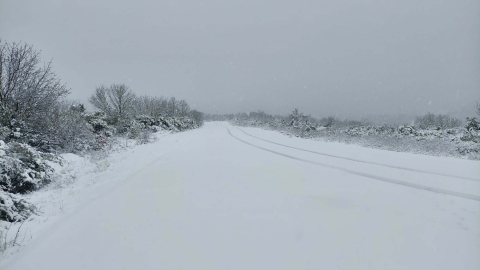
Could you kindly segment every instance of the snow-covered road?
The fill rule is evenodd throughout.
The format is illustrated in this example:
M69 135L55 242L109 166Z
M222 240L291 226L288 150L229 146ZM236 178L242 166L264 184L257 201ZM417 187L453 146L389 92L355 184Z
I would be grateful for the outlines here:
M4 265L0 265L2 270L29 269L301 269L480 269L480 162L449 158L433 157L363 148L355 146L291 138L280 133L251 128L238 128L225 123L207 123L203 128L173 135L182 145L117 184L109 193L74 211L30 243ZM164 147L160 141L150 145L150 151Z

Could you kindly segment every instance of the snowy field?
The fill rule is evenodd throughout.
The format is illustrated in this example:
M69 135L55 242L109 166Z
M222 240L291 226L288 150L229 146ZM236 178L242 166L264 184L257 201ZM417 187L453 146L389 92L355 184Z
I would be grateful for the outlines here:
M225 122L212 122L199 129L173 134L163 134L156 142L113 154L107 159L92 163L73 155L65 157L71 163L63 168L73 181L33 193L30 199L44 212L24 224L20 233L26 236L21 246L9 250L0 263L1 270L29 269L302 269L480 269L480 161L392 152L342 144L306 140L256 128L237 128Z

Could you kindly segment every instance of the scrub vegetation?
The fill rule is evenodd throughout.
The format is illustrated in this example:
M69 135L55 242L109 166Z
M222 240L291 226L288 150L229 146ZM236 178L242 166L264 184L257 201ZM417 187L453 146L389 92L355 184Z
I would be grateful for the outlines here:
M0 40L0 220L11 222L20 222L36 211L35 207L23 199L19 194L27 194L53 182L57 177L54 167L63 163L60 154L69 153L84 155L96 152L94 156L103 156L97 152L104 152L124 139L136 140L140 145L152 141L152 134L158 131L165 130L176 132L197 128L203 124L203 113L191 109L186 101L169 98L149 96L139 96L125 84L113 84L109 86L100 86L95 89L89 100L95 111L88 112L85 105L68 99L69 89L57 76L52 69L52 63L41 63L40 53L31 46L23 43L7 43Z
M467 117L465 124L459 119L447 115L430 113L417 117L413 122L399 125L374 125L365 120L361 121L351 120L342 120L332 116L318 119L302 113L297 109L287 116L270 115L261 111L255 112L224 115L207 115L206 120L211 121L219 120L228 121L240 126L258 127L275 130L295 136L305 138L346 143L394 151L416 153L440 156L451 156L479 160L480 156L480 123L476 117ZM480 116L480 105L477 103L477 112Z

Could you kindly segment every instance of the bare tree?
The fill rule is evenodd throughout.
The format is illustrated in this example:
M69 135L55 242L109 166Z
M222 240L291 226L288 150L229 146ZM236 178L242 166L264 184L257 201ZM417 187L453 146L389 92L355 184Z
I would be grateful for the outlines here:
M184 100L180 100L182 101L179 101L177 106L178 108L178 115L184 117L182 116L187 116L190 111L190 107L186 101Z
M127 119L130 113L131 115L134 104L135 98L135 94L124 84L114 84L110 86L109 97L112 104L113 108L119 119Z
M136 100L135 94L124 84L113 84L109 87L101 86L96 88L95 92L89 99L90 103L94 106L99 110L103 112L109 117L110 121L114 124L118 123L119 120L123 120L127 119L132 116Z
M40 66L40 52L34 50L32 46L21 43L5 43L0 40L0 115L2 116L4 124L12 119L16 119L21 121L32 122L38 121L38 116L43 116L49 112L50 108L69 93L69 89L60 81L52 70L50 62Z
M135 110L136 110L136 114L141 115L147 115L156 118L167 113L167 102L168 102L165 98L161 97L141 96L136 99Z
M103 85L98 87L95 90L95 92L89 99L90 102L94 107L103 112L108 116L113 116L113 108L109 100L109 93L108 95L109 89Z
M150 115L151 107L151 98L148 96L140 96L135 99L135 106L134 104L135 114L138 115Z
M330 117L322 118L320 121L324 127L332 127L337 121L334 116L328 116Z
M177 115L177 103L178 103L175 98L176 97L172 97L168 102L167 109L167 115L172 116L172 117Z
M443 130L449 128L453 128L461 126L462 122L459 119L443 114L436 115L431 113L427 113L426 115L418 117L415 120L415 126L416 126L422 129L439 129Z

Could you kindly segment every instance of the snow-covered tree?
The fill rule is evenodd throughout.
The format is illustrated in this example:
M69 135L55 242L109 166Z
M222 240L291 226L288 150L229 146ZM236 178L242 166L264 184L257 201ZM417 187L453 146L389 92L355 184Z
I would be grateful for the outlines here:
M94 94L90 97L89 101L94 107L103 112L107 115L112 124L117 124L121 121L131 118L133 113L136 97L134 93L124 84L113 84L109 87L103 86L97 87Z
M57 103L69 93L69 91L52 70L51 62L41 65L40 52L34 50L32 46L22 43L8 43L0 41L0 124L4 125L9 125L12 119L25 122L26 124L42 122L48 120L44 118Z
M186 101L184 100L180 100L178 103L177 108L178 106L178 115L182 117L187 116L190 111L190 107Z
M196 110L191 110L190 113L190 117L195 121L198 126L202 126L204 121L204 115L203 113Z
M443 130L449 128L451 128L460 127L462 123L459 119L443 114L436 115L432 113L427 113L426 115L418 117L415 120L415 126L422 129L434 129Z
M178 106L178 103L175 97L171 97L168 102L167 109L167 115L172 117L177 115L178 111L177 104Z
M167 102L168 102L165 98L161 97L143 96L141 96L136 99L135 106L135 111L136 115L147 115L154 118L157 118L162 115L166 115L167 113Z

